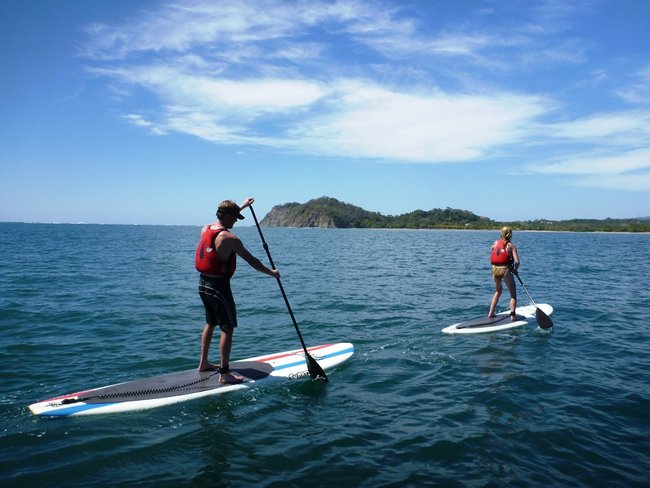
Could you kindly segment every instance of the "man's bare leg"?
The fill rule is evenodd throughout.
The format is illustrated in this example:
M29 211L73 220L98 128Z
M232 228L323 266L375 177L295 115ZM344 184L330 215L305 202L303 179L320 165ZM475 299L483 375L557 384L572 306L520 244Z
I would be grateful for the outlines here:
M227 328L226 330L222 330L220 340L220 347L221 367L220 365L221 374L220 383L238 383L243 381L244 377L236 373L229 372L229 359L231 351L234 328Z
M215 327L210 325L206 323L202 334L201 341L201 351L200 362L198 368L198 372L211 371L215 371L219 367L213 364L208 361L208 354Z

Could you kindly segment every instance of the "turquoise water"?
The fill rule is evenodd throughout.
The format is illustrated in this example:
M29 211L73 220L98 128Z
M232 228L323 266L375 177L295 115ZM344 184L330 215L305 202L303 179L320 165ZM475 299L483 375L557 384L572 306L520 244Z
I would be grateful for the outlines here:
M492 288L487 260L495 232L267 228L264 233L307 345L350 340L358 350L348 362L329 373L330 384L298 379L276 386L127 414L52 419L31 416L28 404L59 394L196 367L203 316L192 260L199 227L0 224L0 347L3 394L0 403L0 481L3 486L328 486L335 482L347 486L643 486L650 481L650 259L650 235L547 233L517 233L513 236L522 257L521 276L536 302L553 304L555 329L549 334L533 326L487 335L449 336L439 333L445 325L487 313ZM255 272L241 262L233 283L240 318L232 358L237 359L301 347L274 279ZM255 227L240 227L236 231L253 253L266 261ZM529 299L519 286L520 303Z

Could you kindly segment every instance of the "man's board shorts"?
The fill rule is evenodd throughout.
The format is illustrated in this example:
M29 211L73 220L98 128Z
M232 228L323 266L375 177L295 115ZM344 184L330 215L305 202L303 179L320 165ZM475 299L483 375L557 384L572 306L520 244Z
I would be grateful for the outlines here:
M236 307L230 286L230 279L226 277L212 277L201 274L199 281L199 294L204 305L206 318L206 323L212 326L218 325L222 330L229 330L237 326Z

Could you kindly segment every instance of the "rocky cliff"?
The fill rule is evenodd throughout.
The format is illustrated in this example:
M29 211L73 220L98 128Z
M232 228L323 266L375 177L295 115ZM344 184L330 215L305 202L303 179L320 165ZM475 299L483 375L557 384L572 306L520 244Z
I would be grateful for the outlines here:
M369 212L358 207L327 197L322 197L310 201L304 204L290 203L276 206L262 219L261 224L271 227L310 227L333 228L368 227L370 222L379 220L383 217L377 213Z
M306 210L303 205L296 203L289 203L276 206L262 219L261 224L270 227L310 227L333 228L337 227L333 218L321 209Z

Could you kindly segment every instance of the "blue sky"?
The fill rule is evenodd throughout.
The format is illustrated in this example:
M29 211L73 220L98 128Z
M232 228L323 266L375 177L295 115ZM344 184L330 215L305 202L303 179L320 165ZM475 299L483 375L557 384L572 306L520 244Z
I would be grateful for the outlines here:
M0 221L201 224L211 220L219 200L256 197L256 211L261 217L276 204L329 196L387 215L452 206L498 220L642 217L650 214L650 4L644 0L554 0L246 1L1 0L0 5Z

